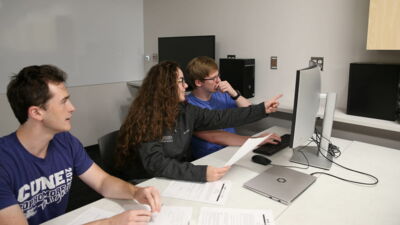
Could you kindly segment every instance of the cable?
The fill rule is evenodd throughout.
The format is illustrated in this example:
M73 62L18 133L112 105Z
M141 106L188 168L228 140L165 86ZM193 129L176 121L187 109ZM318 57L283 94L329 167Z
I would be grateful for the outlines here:
M337 158L341 156L341 152L339 148L330 141L331 140L327 138L322 135L322 132L318 132L320 131L316 128L315 129L315 134L317 138L318 139L313 141L318 141L318 143L321 143L322 139L324 139L328 141L329 145L328 144L328 149L327 153L329 153L332 157Z
M332 154L329 149L327 150L320 147L320 143L315 142L324 138L321 133L320 136L322 136L318 138L318 130L316 129L315 128L316 132L317 140L315 139L313 139L316 144L317 144L319 153L326 159L336 165L347 170L364 175L369 177L375 180L375 182L369 183L361 182L347 179L333 175L328 173L322 172L316 172L309 174L312 175L318 174L327 175L345 181L358 184L367 185L374 185L378 184L379 180L378 178L370 174L363 172L357 170L351 169L340 164L335 162L324 155L321 151L321 149L326 151L330 154ZM341 153L338 147L335 146L336 149ZM326 138L325 139L329 141L329 142L331 146L331 141Z
M364 185L373 186L371 185L376 185L378 182L379 181L375 176L358 171L355 171L355 172L363 174L367 176L369 176L376 180L372 183L368 183L356 181L347 179L333 175L328 173L322 172L316 172L309 174L311 175L320 174L330 176L347 182L359 184ZM352 171L354 171L353 169Z
M292 166L287 165L271 164L271 165L284 167L289 168L307 169L309 168L309 162L306 156L303 151L300 151L304 148L310 145L313 141L311 139L306 145L301 147L300 149L296 149L296 151L298 151L303 155L307 162L307 163L306 167ZM295 149L292 149L293 154L295 154Z

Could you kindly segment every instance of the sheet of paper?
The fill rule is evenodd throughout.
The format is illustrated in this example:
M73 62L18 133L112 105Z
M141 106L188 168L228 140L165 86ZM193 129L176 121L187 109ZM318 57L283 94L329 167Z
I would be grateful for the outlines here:
M116 215L118 213L115 213L101 209L93 207L85 211L73 220L72 222L68 223L68 225L79 225L84 224L89 222L106 218Z
M248 224L255 225L275 225L271 210L236 209L228 208L217 208L203 207L200 211L199 222L198 220L198 225L250 225Z
M148 224L151 225L188 225L190 221L192 214L192 209L193 208L189 207L162 206L160 213L153 213L151 220ZM67 225L81 225L90 222L110 217L115 215L119 213L116 213L97 208L93 207L85 211L71 222Z
M262 137L255 138L255 137L248 138L246 141L232 157L225 164L225 166L230 166L234 164L238 161L248 153L254 149L261 143L271 135L270 133L269 135Z
M125 210L146 210L151 211L151 209L150 205L146 204L141 204L137 201L134 198L133 203L129 204L124 204L123 207Z
M190 222L192 214L192 208L190 207L165 206L164 206L163 206L160 213L153 213L152 218L149 224L150 225L186 225L190 224Z
M170 197L175 198L187 200L197 201L216 204L222 205L226 200L232 185L230 181L219 180L221 181L210 182L204 183L198 183L182 181L171 181L168 186L164 191L162 195L166 197Z

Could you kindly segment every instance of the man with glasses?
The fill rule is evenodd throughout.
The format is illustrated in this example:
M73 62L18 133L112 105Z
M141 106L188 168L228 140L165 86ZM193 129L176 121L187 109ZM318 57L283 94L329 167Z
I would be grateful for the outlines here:
M212 58L205 56L200 56L191 60L186 68L187 74L187 79L189 84L193 89L191 93L187 97L188 102L199 107L214 110L241 107L246 107L251 105L248 99L244 98L239 91L234 89L229 83L228 81L221 81L217 65ZM241 146L250 136L243 136L236 134L235 128L226 128L226 129L196 132L191 141L194 160L219 150L229 145L232 146ZM280 141L280 137L274 134L265 142L276 143L274 140Z

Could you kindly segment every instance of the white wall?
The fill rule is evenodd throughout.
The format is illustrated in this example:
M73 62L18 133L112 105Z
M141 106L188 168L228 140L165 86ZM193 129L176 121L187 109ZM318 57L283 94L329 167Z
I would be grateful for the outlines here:
M72 133L80 139L84 146L96 144L99 137L120 127L136 90L128 87L126 83L121 81L142 79L144 75L143 62L144 49L143 42L143 0L36 0L32 1L10 0L0 0L0 137L16 130L19 125L12 112L5 94L5 88L9 81L9 77L12 73L16 73L25 66L35 64L55 64L68 73L68 83L72 101L76 108L72 118Z
M400 51L367 51L366 46L369 0L309 0L305 1L291 0L252 0L248 1L236 0L204 0L200 1L188 0L145 0L144 5L144 53L150 55L157 52L157 38L161 36L176 36L216 34L216 58L226 57L227 54L234 54L240 58L256 58L256 82L255 86L256 98L260 100L282 92L285 96L282 100L283 105L293 106L293 100L296 70L307 66L311 56L319 56L324 57L325 61L322 81L323 91L332 91L338 93L337 107L345 109L347 102L347 90L349 63L354 62L373 62L400 63ZM269 70L269 61L271 56L278 56L278 70ZM153 64L146 63L145 71Z
M125 118L132 100L136 93L136 88L131 88L124 82L107 84L73 87L69 87L72 102L76 108L76 110L73 114L72 119L72 134L79 138L85 147L86 146L97 144L97 139L103 135L114 130L118 129ZM0 94L0 136L3 136L16 130L19 125L18 121L14 116L8 102L7 98L5 94Z
M66 71L69 75L68 83L73 86L110 83L135 80L143 78L143 0L36 0L32 1L14 0L0 0L0 93L4 94L11 74L16 73L27 65L40 64L54 64Z

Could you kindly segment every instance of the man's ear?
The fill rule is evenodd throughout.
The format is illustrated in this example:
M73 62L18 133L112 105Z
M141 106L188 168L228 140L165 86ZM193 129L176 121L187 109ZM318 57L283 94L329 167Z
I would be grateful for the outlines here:
M37 106L30 106L28 109L28 118L31 118L35 120L42 120L43 118L43 109Z
M200 87L203 86L203 82L200 80L195 80L195 85L196 87Z

